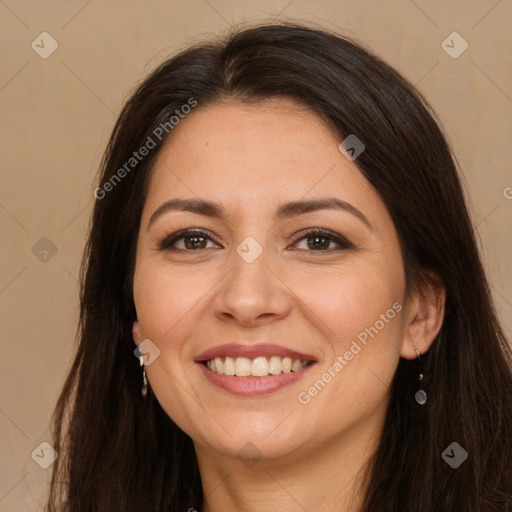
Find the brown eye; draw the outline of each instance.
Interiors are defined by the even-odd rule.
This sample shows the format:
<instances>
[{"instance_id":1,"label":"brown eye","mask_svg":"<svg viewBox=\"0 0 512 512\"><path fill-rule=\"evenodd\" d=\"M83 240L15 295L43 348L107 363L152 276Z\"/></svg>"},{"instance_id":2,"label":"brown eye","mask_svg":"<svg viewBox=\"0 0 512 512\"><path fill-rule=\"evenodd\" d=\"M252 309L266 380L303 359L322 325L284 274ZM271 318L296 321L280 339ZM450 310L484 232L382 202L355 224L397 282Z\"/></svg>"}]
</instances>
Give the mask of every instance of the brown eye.
<instances>
[{"instance_id":1,"label":"brown eye","mask_svg":"<svg viewBox=\"0 0 512 512\"><path fill-rule=\"evenodd\" d=\"M193 251L211 248L206 246L208 242L213 240L204 232L200 231L184 230L186 231L181 231L168 236L158 245L161 250L174 250ZM182 247L176 247L177 243L183 240L184 242Z\"/></svg>"},{"instance_id":2,"label":"brown eye","mask_svg":"<svg viewBox=\"0 0 512 512\"><path fill-rule=\"evenodd\" d=\"M329 252L350 249L354 246L344 238L328 231L320 229L316 229L305 233L302 237L297 240L295 244L302 240L306 240L306 249L299 249L302 250L308 250L314 252ZM335 248L330 247L333 243L339 247Z\"/></svg>"}]
</instances>

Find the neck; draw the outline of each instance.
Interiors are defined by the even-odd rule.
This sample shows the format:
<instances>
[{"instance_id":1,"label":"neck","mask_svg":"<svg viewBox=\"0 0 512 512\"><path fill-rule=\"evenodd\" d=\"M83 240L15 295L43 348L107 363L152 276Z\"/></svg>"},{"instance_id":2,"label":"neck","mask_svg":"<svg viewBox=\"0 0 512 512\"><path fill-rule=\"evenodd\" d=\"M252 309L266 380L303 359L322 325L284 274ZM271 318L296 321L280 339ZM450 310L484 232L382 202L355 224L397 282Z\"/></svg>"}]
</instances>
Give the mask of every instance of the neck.
<instances>
[{"instance_id":1,"label":"neck","mask_svg":"<svg viewBox=\"0 0 512 512\"><path fill-rule=\"evenodd\" d=\"M309 448L304 446L282 458L244 461L209 451L206 447L196 447L204 494L204 503L202 512L260 512L277 509L282 512L302 510L314 510L320 512L331 512L337 510L348 512L360 512L366 489L365 466L377 446L381 428L367 427L358 424L352 431L334 439L330 439L321 445L311 442Z\"/></svg>"}]
</instances>

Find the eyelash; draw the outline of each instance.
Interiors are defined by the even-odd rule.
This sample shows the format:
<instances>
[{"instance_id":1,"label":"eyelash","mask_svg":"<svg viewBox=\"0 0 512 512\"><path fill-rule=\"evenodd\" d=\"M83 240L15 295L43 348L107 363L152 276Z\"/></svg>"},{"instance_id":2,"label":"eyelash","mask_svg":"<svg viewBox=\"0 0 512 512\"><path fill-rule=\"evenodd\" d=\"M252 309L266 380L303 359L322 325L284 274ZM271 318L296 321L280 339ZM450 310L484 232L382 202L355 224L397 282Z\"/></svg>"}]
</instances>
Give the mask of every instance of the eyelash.
<instances>
[{"instance_id":1,"label":"eyelash","mask_svg":"<svg viewBox=\"0 0 512 512\"><path fill-rule=\"evenodd\" d=\"M308 252L318 252L331 253L351 249L355 247L347 240L341 236L320 228L315 228L315 229L299 233L299 237L293 242L294 244L304 239L319 237L332 241L339 245L339 248L315 251L314 250L302 249ZM179 249L171 246L178 241L194 235L200 235L215 242L215 241L206 231L199 229L189 229L185 230L181 230L166 237L158 244L160 250L188 252L198 252L205 249L197 249L193 250L187 249Z\"/></svg>"}]
</instances>

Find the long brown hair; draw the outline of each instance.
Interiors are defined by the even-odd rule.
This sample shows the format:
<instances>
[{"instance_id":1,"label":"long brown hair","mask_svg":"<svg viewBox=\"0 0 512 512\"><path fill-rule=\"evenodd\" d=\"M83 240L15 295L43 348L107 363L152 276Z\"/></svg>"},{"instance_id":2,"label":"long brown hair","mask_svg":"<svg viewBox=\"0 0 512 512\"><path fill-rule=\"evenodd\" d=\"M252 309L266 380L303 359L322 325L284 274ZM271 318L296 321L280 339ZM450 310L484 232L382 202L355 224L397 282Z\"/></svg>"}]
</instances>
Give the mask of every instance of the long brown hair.
<instances>
[{"instance_id":1,"label":"long brown hair","mask_svg":"<svg viewBox=\"0 0 512 512\"><path fill-rule=\"evenodd\" d=\"M368 467L364 512L501 511L512 510L512 352L497 318L477 247L454 158L427 102L402 76L357 43L325 30L292 23L260 26L228 34L227 38L192 47L162 63L136 90L122 110L103 158L100 182L95 206L81 271L81 309L77 353L52 418L55 446L60 455L55 462L48 511L95 512L185 511L191 508L200 509L204 498L192 440L167 415L151 392L144 401L140 395L141 375L130 330L135 317L132 285L138 229L150 171L165 137L158 140L154 132L192 98L201 106L231 97L248 102L284 96L312 107L341 137L354 133L367 147L355 163L386 204L399 235L408 283L420 283L424 276L437 275L446 288L446 310L442 329L428 352L421 357L428 401L423 407L416 403L417 375L414 363L401 358L391 386L391 399L380 444ZM440 455L454 441L468 453L468 459L455 470ZM156 147L125 173L118 172L151 135Z\"/></svg>"}]
</instances>

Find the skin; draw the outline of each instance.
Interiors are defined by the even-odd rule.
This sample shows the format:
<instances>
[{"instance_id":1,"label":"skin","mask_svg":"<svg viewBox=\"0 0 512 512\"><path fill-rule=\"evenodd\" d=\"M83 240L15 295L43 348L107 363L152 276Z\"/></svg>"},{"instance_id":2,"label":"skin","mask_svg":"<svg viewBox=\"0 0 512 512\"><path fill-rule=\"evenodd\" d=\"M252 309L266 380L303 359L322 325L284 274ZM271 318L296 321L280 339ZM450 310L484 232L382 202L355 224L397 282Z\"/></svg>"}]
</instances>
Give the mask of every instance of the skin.
<instances>
[{"instance_id":1,"label":"skin","mask_svg":"<svg viewBox=\"0 0 512 512\"><path fill-rule=\"evenodd\" d=\"M195 108L173 131L155 165L142 215L133 288L138 319L132 327L135 344L149 338L160 349L160 356L145 369L153 392L169 416L193 439L200 468L205 497L203 511L317 510L360 511L364 480L356 476L376 447L389 399L389 386L400 358L415 359L414 345L423 353L427 351L439 330L444 312L444 290L438 289L429 294L416 291L405 297L405 276L396 230L382 200L358 169L337 149L341 139L312 111L289 100L275 99L246 106L233 101ZM299 381L274 393L258 397L239 397L210 384L193 360L201 351L219 345L243 340L262 340L314 355L318 362ZM306 391L346 352L364 329L373 325L396 303L404 306L307 405L299 402L298 393ZM350 212L332 209L319 210L275 222L273 212L285 201L338 197L360 210L371 224L372 229ZM170 198L211 200L223 204L228 216L222 221L187 211L167 211L147 227L153 211ZM201 228L212 235L193 245L188 238L175 241L175 251L159 249L159 243L169 235L186 228ZM314 244L314 235L303 236L302 231L321 227L349 240L353 246L336 251L337 244L321 237L319 250ZM255 239L264 252L249 264L235 250L249 236ZM246 443L252 443L248 461L243 459Z\"/></svg>"}]
</instances>

